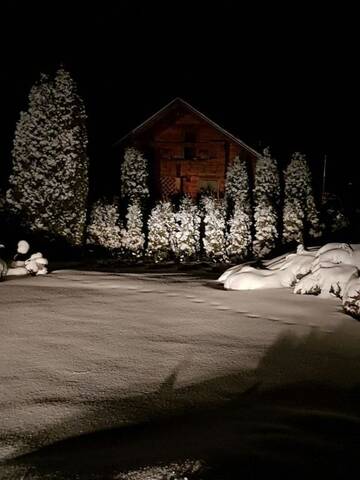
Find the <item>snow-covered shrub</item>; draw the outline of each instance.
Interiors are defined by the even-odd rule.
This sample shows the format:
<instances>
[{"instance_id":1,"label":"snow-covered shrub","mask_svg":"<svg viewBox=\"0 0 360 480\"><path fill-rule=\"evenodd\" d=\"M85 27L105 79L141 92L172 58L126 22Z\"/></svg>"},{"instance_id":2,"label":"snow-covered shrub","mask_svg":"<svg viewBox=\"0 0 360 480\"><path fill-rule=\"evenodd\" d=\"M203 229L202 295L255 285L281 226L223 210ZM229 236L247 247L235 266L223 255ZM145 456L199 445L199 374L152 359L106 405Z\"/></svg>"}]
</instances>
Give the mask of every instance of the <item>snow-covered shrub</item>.
<instances>
[{"instance_id":1,"label":"snow-covered shrub","mask_svg":"<svg viewBox=\"0 0 360 480\"><path fill-rule=\"evenodd\" d=\"M324 297L328 297L332 295L342 297L348 282L354 278L358 278L358 271L356 267L352 265L338 264L326 263L328 264L319 264L317 268L313 269L311 273L300 280L295 286L294 293L307 294L319 294Z\"/></svg>"},{"instance_id":2,"label":"snow-covered shrub","mask_svg":"<svg viewBox=\"0 0 360 480\"><path fill-rule=\"evenodd\" d=\"M242 207L241 201L236 201L234 206L233 213L230 218L228 223L229 227L226 237L227 253L230 258L234 258L238 260L244 259L250 252L252 239L251 232L251 220L250 216Z\"/></svg>"},{"instance_id":3,"label":"snow-covered shrub","mask_svg":"<svg viewBox=\"0 0 360 480\"><path fill-rule=\"evenodd\" d=\"M215 262L220 262L227 261L225 228L226 226L224 201L210 196L204 196L201 201L204 212L204 219L205 229L203 243L205 253L208 258Z\"/></svg>"},{"instance_id":4,"label":"snow-covered shrub","mask_svg":"<svg viewBox=\"0 0 360 480\"><path fill-rule=\"evenodd\" d=\"M191 198L186 196L181 199L179 210L175 215L176 226L173 245L175 256L181 261L183 261L196 258L200 249L200 230L201 218L199 210Z\"/></svg>"},{"instance_id":5,"label":"snow-covered shrub","mask_svg":"<svg viewBox=\"0 0 360 480\"><path fill-rule=\"evenodd\" d=\"M91 210L90 217L90 221L87 230L87 243L90 244L101 246L110 250L120 249L122 247L121 228L119 221L119 215L116 203L108 203L101 199L95 202Z\"/></svg>"},{"instance_id":6,"label":"snow-covered shrub","mask_svg":"<svg viewBox=\"0 0 360 480\"><path fill-rule=\"evenodd\" d=\"M127 223L126 228L122 230L122 241L123 247L130 255L138 258L142 256L144 247L145 239L143 228L143 217L142 212L139 201L135 201L129 205L126 216Z\"/></svg>"},{"instance_id":7,"label":"snow-covered shrub","mask_svg":"<svg viewBox=\"0 0 360 480\"><path fill-rule=\"evenodd\" d=\"M304 154L297 152L292 155L291 160L284 173L285 181L285 197L283 219L283 242L289 242L296 241L302 243L306 233L313 237L317 237L321 235L321 231L318 213L316 209L312 188L311 174ZM304 231L308 228L308 232Z\"/></svg>"},{"instance_id":8,"label":"snow-covered shrub","mask_svg":"<svg viewBox=\"0 0 360 480\"><path fill-rule=\"evenodd\" d=\"M12 152L12 173L9 180L10 187L7 193L7 203L12 212L21 216L26 224L34 231L46 231L64 238L70 243L77 245L82 244L86 217L86 206L88 191L88 172L86 117L83 103L77 92L76 84L69 73L62 68L57 71L54 81L43 75L39 83L35 84L30 91L28 108L26 112L22 112L16 126L14 144Z\"/></svg>"},{"instance_id":9,"label":"snow-covered shrub","mask_svg":"<svg viewBox=\"0 0 360 480\"><path fill-rule=\"evenodd\" d=\"M277 162L271 157L269 149L265 148L262 156L257 160L255 176L254 195L254 200L255 206L254 213L255 239L253 245L254 252L258 257L262 257L268 254L274 249L278 235L278 211L280 195L280 183Z\"/></svg>"},{"instance_id":10,"label":"snow-covered shrub","mask_svg":"<svg viewBox=\"0 0 360 480\"><path fill-rule=\"evenodd\" d=\"M343 304L344 311L348 314L359 320L360 318L360 278L353 277L348 283L345 289L342 302Z\"/></svg>"},{"instance_id":11,"label":"snow-covered shrub","mask_svg":"<svg viewBox=\"0 0 360 480\"><path fill-rule=\"evenodd\" d=\"M171 256L173 249L176 226L175 218L173 208L171 203L167 201L161 201L155 205L155 206L152 210L148 219L148 238L147 255L156 262L167 260Z\"/></svg>"},{"instance_id":12,"label":"snow-covered shrub","mask_svg":"<svg viewBox=\"0 0 360 480\"><path fill-rule=\"evenodd\" d=\"M140 151L133 147L129 147L125 151L124 159L121 168L121 197L127 199L129 203L136 201L142 201L149 197L148 178L148 162Z\"/></svg>"},{"instance_id":13,"label":"snow-covered shrub","mask_svg":"<svg viewBox=\"0 0 360 480\"><path fill-rule=\"evenodd\" d=\"M228 167L226 174L225 187L225 200L233 206L238 203L245 213L246 213L250 216L251 212L250 193L248 171L246 161L237 156L236 156L233 161Z\"/></svg>"}]
</instances>

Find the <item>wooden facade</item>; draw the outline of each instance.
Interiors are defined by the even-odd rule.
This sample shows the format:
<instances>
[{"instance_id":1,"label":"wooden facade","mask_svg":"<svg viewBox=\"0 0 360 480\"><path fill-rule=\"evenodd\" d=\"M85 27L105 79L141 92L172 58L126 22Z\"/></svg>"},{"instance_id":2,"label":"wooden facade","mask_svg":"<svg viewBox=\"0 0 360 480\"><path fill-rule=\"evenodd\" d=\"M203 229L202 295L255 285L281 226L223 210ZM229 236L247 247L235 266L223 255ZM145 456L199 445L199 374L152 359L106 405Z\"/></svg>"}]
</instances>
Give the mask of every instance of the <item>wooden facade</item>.
<instances>
[{"instance_id":1,"label":"wooden facade","mask_svg":"<svg viewBox=\"0 0 360 480\"><path fill-rule=\"evenodd\" d=\"M238 155L249 163L249 167L254 168L259 153L235 137L180 98L177 98L140 125L118 142L124 149L128 146L134 146L142 150L149 160L151 169L152 189L157 198L168 198L175 194L187 194L195 198L202 190L211 190L221 198L224 192L226 169L230 162Z\"/></svg>"}]
</instances>

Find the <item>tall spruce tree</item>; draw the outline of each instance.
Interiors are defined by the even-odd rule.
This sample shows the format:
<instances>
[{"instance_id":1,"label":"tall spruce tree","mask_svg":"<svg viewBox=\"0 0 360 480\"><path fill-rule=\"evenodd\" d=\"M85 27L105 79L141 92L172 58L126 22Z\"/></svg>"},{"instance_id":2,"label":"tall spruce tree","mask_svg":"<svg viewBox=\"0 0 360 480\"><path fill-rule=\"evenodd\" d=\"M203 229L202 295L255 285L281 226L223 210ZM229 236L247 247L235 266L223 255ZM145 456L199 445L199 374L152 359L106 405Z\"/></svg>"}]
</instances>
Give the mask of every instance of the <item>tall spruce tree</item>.
<instances>
[{"instance_id":1,"label":"tall spruce tree","mask_svg":"<svg viewBox=\"0 0 360 480\"><path fill-rule=\"evenodd\" d=\"M284 173L285 181L285 194L283 218L283 241L286 243L296 241L303 244L305 234L315 238L321 235L321 229L319 221L319 216L315 204L312 186L312 182L310 170L304 155L296 151L292 156L291 160Z\"/></svg>"},{"instance_id":2,"label":"tall spruce tree","mask_svg":"<svg viewBox=\"0 0 360 480\"><path fill-rule=\"evenodd\" d=\"M19 215L28 226L35 231L44 231L64 238L71 244L80 245L83 240L86 216L86 208L88 192L88 169L86 119L84 105L78 94L76 85L70 74L62 68L57 71L54 81L42 74L40 81L33 86L30 92L27 112L22 112L16 127L14 143L12 154L13 170L9 180L10 185L7 194L7 202L10 209Z\"/></svg>"},{"instance_id":3,"label":"tall spruce tree","mask_svg":"<svg viewBox=\"0 0 360 480\"><path fill-rule=\"evenodd\" d=\"M253 251L259 257L263 257L272 251L275 247L278 236L278 214L280 195L280 181L277 163L271 156L269 148L265 148L262 156L257 161L256 166L254 192L254 215L255 237L253 245Z\"/></svg>"}]
</instances>

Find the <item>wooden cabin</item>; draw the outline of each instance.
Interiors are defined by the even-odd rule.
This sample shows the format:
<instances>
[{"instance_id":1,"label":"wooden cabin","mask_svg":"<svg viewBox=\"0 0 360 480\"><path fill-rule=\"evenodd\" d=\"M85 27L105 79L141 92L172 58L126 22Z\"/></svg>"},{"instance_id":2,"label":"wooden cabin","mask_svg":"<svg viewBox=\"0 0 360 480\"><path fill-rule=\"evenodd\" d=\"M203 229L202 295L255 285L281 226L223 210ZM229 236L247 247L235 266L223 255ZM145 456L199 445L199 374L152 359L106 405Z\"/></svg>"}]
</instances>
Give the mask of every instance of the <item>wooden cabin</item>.
<instances>
[{"instance_id":1,"label":"wooden cabin","mask_svg":"<svg viewBox=\"0 0 360 480\"><path fill-rule=\"evenodd\" d=\"M156 198L168 198L176 194L187 194L195 198L203 190L210 190L220 197L224 194L225 177L228 164L237 155L249 162L249 167L253 169L260 154L180 98L176 98L130 132L116 144L122 146L122 154L126 147L133 146L141 150L148 159L151 173L151 188Z\"/></svg>"}]
</instances>

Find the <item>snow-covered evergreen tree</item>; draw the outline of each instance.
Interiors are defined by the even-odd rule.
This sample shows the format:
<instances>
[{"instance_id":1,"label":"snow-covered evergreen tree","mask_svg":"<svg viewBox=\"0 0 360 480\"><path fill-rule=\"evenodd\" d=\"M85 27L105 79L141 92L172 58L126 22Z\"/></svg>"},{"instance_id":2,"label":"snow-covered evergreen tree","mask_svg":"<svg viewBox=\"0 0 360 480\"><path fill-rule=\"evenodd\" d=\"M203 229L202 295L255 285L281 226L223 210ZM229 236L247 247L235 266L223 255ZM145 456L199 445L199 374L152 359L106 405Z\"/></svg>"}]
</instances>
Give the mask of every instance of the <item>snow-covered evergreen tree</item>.
<instances>
[{"instance_id":1,"label":"snow-covered evergreen tree","mask_svg":"<svg viewBox=\"0 0 360 480\"><path fill-rule=\"evenodd\" d=\"M315 204L312 188L312 183L310 170L307 163L305 155L297 152L292 155L291 160L284 173L285 179L285 196L283 218L283 242L297 241L303 244L305 232L313 237L317 237L321 235L321 230L319 220L319 216ZM308 228L308 232L304 231Z\"/></svg>"},{"instance_id":2,"label":"snow-covered evergreen tree","mask_svg":"<svg viewBox=\"0 0 360 480\"><path fill-rule=\"evenodd\" d=\"M204 219L205 229L203 241L204 250L208 258L215 262L220 262L227 261L225 228L226 226L226 214L224 201L210 196L206 196L202 198L202 204L204 212Z\"/></svg>"},{"instance_id":3,"label":"snow-covered evergreen tree","mask_svg":"<svg viewBox=\"0 0 360 480\"><path fill-rule=\"evenodd\" d=\"M229 220L229 230L226 237L227 243L227 253L229 257L239 261L244 259L250 253L252 240L251 231L251 219L249 214L244 210L241 202L237 201L234 206L233 213Z\"/></svg>"},{"instance_id":4,"label":"snow-covered evergreen tree","mask_svg":"<svg viewBox=\"0 0 360 480\"><path fill-rule=\"evenodd\" d=\"M90 219L87 230L87 243L89 244L101 246L110 250L120 249L122 246L121 226L119 222L119 216L117 204L115 202L111 203L106 202L105 200L100 199L95 202L91 210Z\"/></svg>"},{"instance_id":5,"label":"snow-covered evergreen tree","mask_svg":"<svg viewBox=\"0 0 360 480\"><path fill-rule=\"evenodd\" d=\"M129 203L136 201L143 201L149 197L148 178L148 162L140 151L133 147L129 147L125 151L124 159L121 168L121 194L123 198L127 199Z\"/></svg>"},{"instance_id":6,"label":"snow-covered evergreen tree","mask_svg":"<svg viewBox=\"0 0 360 480\"><path fill-rule=\"evenodd\" d=\"M155 206L152 210L148 219L148 238L147 255L156 262L167 260L171 255L174 245L174 240L176 229L176 223L173 208L171 203L167 201L161 201L155 205Z\"/></svg>"},{"instance_id":7,"label":"snow-covered evergreen tree","mask_svg":"<svg viewBox=\"0 0 360 480\"><path fill-rule=\"evenodd\" d=\"M10 209L21 216L27 225L34 230L43 230L62 237L72 244L78 245L82 243L85 225L88 188L87 134L85 125L86 117L83 103L77 92L76 84L69 73L62 68L57 71L54 81L42 74L40 81L32 87L29 96L29 104L26 112L22 112L16 127L14 143L12 153L13 169L9 181L10 187L7 193L7 202Z\"/></svg>"},{"instance_id":8,"label":"snow-covered evergreen tree","mask_svg":"<svg viewBox=\"0 0 360 480\"><path fill-rule=\"evenodd\" d=\"M263 257L269 253L274 249L278 235L278 213L280 194L280 182L278 169L276 160L271 157L269 149L265 148L262 156L257 161L256 166L254 192L254 204L255 202L254 215L255 237L253 244L254 253L259 257Z\"/></svg>"},{"instance_id":9,"label":"snow-covered evergreen tree","mask_svg":"<svg viewBox=\"0 0 360 480\"><path fill-rule=\"evenodd\" d=\"M126 216L127 223L126 228L122 232L122 238L123 246L126 252L135 257L138 258L142 256L144 247L145 239L143 228L143 217L141 207L139 201L135 201L129 205Z\"/></svg>"},{"instance_id":10,"label":"snow-covered evergreen tree","mask_svg":"<svg viewBox=\"0 0 360 480\"><path fill-rule=\"evenodd\" d=\"M177 258L181 261L183 261L196 258L200 249L200 230L201 218L199 210L191 198L186 196L181 199L179 210L175 215L176 225L174 241L174 251Z\"/></svg>"},{"instance_id":11,"label":"snow-covered evergreen tree","mask_svg":"<svg viewBox=\"0 0 360 480\"><path fill-rule=\"evenodd\" d=\"M233 161L229 166L226 173L225 190L225 198L233 207L238 201L244 212L250 215L251 213L250 192L247 166L246 161L237 156L236 156Z\"/></svg>"}]
</instances>

